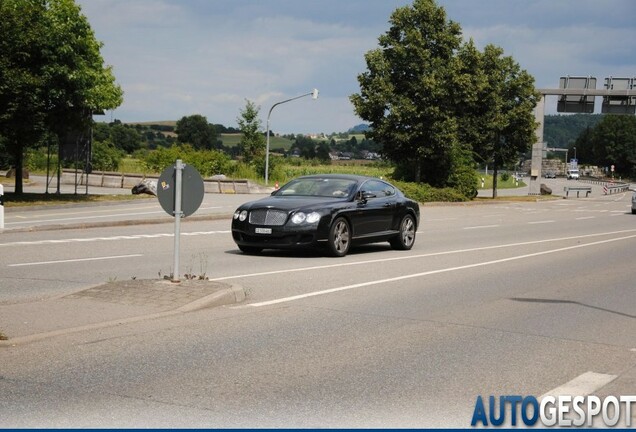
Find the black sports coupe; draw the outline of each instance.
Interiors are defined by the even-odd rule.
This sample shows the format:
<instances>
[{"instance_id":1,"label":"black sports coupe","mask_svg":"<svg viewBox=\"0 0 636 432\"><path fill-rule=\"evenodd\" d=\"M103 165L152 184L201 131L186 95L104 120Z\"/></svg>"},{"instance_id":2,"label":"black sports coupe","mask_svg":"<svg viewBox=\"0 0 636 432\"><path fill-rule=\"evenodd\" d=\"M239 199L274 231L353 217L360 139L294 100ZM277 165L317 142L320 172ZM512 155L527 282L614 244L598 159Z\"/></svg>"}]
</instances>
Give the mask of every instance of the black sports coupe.
<instances>
[{"instance_id":1,"label":"black sports coupe","mask_svg":"<svg viewBox=\"0 0 636 432\"><path fill-rule=\"evenodd\" d=\"M243 204L234 213L232 223L232 236L240 250L249 254L258 254L264 249L308 248L323 247L331 256L340 257L345 256L352 245L376 242L388 241L394 249L409 250L413 246L419 221L419 203L405 197L403 193L385 180L362 176L326 174L298 177L272 193L269 197Z\"/></svg>"}]
</instances>

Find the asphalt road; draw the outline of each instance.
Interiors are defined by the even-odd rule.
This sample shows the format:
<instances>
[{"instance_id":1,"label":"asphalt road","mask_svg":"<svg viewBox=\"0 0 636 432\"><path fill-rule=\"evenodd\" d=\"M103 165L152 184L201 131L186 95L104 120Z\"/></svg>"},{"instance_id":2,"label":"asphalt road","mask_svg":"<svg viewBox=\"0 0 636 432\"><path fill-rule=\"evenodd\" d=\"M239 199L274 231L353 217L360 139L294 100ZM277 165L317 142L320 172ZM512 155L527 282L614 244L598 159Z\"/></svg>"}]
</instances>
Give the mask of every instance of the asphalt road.
<instances>
[{"instance_id":1,"label":"asphalt road","mask_svg":"<svg viewBox=\"0 0 636 432\"><path fill-rule=\"evenodd\" d=\"M481 205L424 206L415 248L401 253L381 244L359 248L343 259L327 258L315 253L267 252L258 257L240 254L231 239L229 218L182 223L181 259L183 270L242 285L248 296L242 304L60 337L0 351L0 427L469 427L477 395L541 395L589 372L617 379L588 390L599 394L610 391L636 393L634 381L622 379L636 369L636 294L634 290L633 252L636 241L636 216L630 215L630 193L584 199ZM39 231L5 231L0 237L0 302L10 303L75 291L114 279L153 278L170 271L173 255L172 223Z\"/></svg>"}]
</instances>

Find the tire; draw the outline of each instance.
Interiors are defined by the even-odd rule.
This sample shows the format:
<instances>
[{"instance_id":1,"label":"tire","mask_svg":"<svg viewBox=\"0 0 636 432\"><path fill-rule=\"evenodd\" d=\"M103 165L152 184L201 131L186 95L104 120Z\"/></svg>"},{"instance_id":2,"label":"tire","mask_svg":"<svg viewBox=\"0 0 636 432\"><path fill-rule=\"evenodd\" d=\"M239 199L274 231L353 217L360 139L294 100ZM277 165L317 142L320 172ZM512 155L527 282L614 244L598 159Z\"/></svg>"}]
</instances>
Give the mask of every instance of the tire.
<instances>
[{"instance_id":1,"label":"tire","mask_svg":"<svg viewBox=\"0 0 636 432\"><path fill-rule=\"evenodd\" d=\"M631 210L632 214L636 214L636 209L633 209Z\"/></svg>"},{"instance_id":2,"label":"tire","mask_svg":"<svg viewBox=\"0 0 636 432\"><path fill-rule=\"evenodd\" d=\"M241 251L246 254L253 255L259 254L262 250L262 248L256 247L244 246L240 246L241 245L238 246Z\"/></svg>"},{"instance_id":3,"label":"tire","mask_svg":"<svg viewBox=\"0 0 636 432\"><path fill-rule=\"evenodd\" d=\"M351 240L351 232L349 224L345 218L339 217L332 224L329 232L327 248L330 256L337 257L344 257L349 251Z\"/></svg>"},{"instance_id":4,"label":"tire","mask_svg":"<svg viewBox=\"0 0 636 432\"><path fill-rule=\"evenodd\" d=\"M416 233L416 227L415 220L412 215L409 214L404 216L400 223L399 234L394 238L389 241L393 249L400 250L410 250L413 246L415 241Z\"/></svg>"}]
</instances>

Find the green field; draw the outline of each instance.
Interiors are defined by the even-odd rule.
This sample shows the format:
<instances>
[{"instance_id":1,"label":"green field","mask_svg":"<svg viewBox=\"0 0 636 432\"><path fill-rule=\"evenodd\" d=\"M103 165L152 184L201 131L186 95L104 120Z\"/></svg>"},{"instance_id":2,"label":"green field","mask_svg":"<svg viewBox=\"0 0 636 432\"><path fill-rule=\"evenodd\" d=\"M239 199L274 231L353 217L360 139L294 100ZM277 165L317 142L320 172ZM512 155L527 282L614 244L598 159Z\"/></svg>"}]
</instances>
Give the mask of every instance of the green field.
<instances>
[{"instance_id":1,"label":"green field","mask_svg":"<svg viewBox=\"0 0 636 432\"><path fill-rule=\"evenodd\" d=\"M270 149L277 149L282 148L287 151L291 148L293 141L285 138L274 136L270 136ZM224 146L229 147L233 147L237 146L240 141L242 134L221 134L220 138L222 141Z\"/></svg>"}]
</instances>

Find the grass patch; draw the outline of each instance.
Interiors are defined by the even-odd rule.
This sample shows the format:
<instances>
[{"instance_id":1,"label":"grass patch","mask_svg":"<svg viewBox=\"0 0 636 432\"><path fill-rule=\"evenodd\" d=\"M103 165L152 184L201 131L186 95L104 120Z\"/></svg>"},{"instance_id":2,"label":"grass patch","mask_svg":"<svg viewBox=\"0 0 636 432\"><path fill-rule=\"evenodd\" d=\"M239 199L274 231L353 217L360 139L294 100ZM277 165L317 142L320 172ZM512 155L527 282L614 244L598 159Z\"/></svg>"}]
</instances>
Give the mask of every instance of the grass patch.
<instances>
[{"instance_id":1,"label":"grass patch","mask_svg":"<svg viewBox=\"0 0 636 432\"><path fill-rule=\"evenodd\" d=\"M270 150L279 149L281 148L287 151L289 150L294 142L288 139L278 136L270 135ZM224 146L229 147L233 147L238 146L243 134L220 134L219 138L222 142Z\"/></svg>"},{"instance_id":2,"label":"grass patch","mask_svg":"<svg viewBox=\"0 0 636 432\"><path fill-rule=\"evenodd\" d=\"M157 199L149 195L103 195L81 194L29 193L17 194L10 192L4 195L4 203L5 207L10 207L31 206L57 204L84 203L123 201Z\"/></svg>"}]
</instances>

